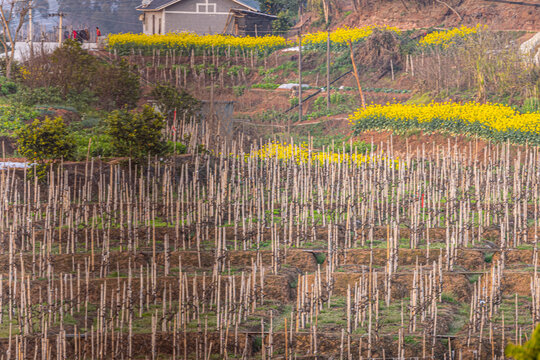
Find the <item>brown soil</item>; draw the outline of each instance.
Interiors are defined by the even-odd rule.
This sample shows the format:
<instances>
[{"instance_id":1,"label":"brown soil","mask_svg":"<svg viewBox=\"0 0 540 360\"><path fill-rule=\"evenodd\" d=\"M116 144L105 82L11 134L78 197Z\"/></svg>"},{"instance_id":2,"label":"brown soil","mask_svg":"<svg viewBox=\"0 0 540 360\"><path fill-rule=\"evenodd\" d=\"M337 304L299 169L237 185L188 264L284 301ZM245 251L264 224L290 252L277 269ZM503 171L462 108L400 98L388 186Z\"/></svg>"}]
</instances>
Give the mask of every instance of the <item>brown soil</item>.
<instances>
[{"instance_id":1,"label":"brown soil","mask_svg":"<svg viewBox=\"0 0 540 360\"><path fill-rule=\"evenodd\" d=\"M334 26L360 26L376 24L394 26L404 29L408 29L437 26L449 27L465 25L472 26L479 23L484 24L495 30L515 30L540 31L540 7L536 0L510 1L446 0L461 16L463 21L451 10L443 4L434 1L429 5L423 6L414 1L400 1L396 0L386 1L369 1L369 5L363 7L359 13L355 13L350 1L339 0L338 5L341 13L351 10L351 14Z\"/></svg>"},{"instance_id":2,"label":"brown soil","mask_svg":"<svg viewBox=\"0 0 540 360\"><path fill-rule=\"evenodd\" d=\"M361 140L369 143L373 143L386 149L392 148L393 153L401 157L409 156L413 157L424 154L428 156L434 156L451 153L457 154L464 159L474 158L480 161L496 161L500 145L478 138L462 135L457 135L438 133L429 133L419 130L409 132L404 134L391 131L367 131L362 133L355 137L356 140ZM511 158L515 158L519 149L524 149L524 146L513 145L511 147Z\"/></svg>"}]
</instances>

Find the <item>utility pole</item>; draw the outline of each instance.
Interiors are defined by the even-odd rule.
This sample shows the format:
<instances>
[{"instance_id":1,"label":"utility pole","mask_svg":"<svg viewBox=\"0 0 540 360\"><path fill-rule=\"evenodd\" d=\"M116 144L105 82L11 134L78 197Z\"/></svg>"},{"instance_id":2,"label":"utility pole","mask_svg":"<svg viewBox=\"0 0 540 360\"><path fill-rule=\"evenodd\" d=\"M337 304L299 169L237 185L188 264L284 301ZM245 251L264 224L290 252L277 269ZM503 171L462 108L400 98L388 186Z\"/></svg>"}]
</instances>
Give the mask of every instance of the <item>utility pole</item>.
<instances>
[{"instance_id":1,"label":"utility pole","mask_svg":"<svg viewBox=\"0 0 540 360\"><path fill-rule=\"evenodd\" d=\"M59 13L59 36L58 41L60 45L62 44L62 40L63 36L62 32L63 28L63 13Z\"/></svg>"},{"instance_id":2,"label":"utility pole","mask_svg":"<svg viewBox=\"0 0 540 360\"><path fill-rule=\"evenodd\" d=\"M302 120L302 80L302 31L301 33L302 28L300 26L300 31L298 39L299 39L299 50L298 63L299 81L298 96L299 118L299 122L303 121ZM289 129L289 134L290 132L290 127Z\"/></svg>"},{"instance_id":3,"label":"utility pole","mask_svg":"<svg viewBox=\"0 0 540 360\"><path fill-rule=\"evenodd\" d=\"M327 94L327 110L331 109L330 108L331 103L330 86L330 32L331 31L327 30L327 39L326 60L326 70L327 90L326 88Z\"/></svg>"},{"instance_id":4,"label":"utility pole","mask_svg":"<svg viewBox=\"0 0 540 360\"><path fill-rule=\"evenodd\" d=\"M60 12L56 13L54 13L47 15L50 17L59 17L59 27L58 42L60 45L62 44L63 36L62 32L63 28L63 17L67 14Z\"/></svg>"},{"instance_id":5,"label":"utility pole","mask_svg":"<svg viewBox=\"0 0 540 360\"><path fill-rule=\"evenodd\" d=\"M29 10L29 17L28 36L28 40L30 44L30 47L32 50L33 46L33 24L32 11L32 7L30 7Z\"/></svg>"},{"instance_id":6,"label":"utility pole","mask_svg":"<svg viewBox=\"0 0 540 360\"><path fill-rule=\"evenodd\" d=\"M33 58L34 54L33 43L33 10L32 3L30 3L29 8L29 17L28 34L27 41L29 44L30 53L30 57Z\"/></svg>"}]
</instances>

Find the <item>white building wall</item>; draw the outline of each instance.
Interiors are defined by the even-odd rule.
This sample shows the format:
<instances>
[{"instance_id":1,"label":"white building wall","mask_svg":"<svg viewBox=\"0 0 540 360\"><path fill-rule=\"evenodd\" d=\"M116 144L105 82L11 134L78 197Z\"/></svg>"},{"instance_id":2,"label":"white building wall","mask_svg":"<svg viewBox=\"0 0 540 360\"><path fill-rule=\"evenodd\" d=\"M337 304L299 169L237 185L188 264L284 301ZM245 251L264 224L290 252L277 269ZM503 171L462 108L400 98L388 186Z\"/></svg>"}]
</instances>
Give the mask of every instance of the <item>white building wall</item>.
<instances>
[{"instance_id":1,"label":"white building wall","mask_svg":"<svg viewBox=\"0 0 540 360\"><path fill-rule=\"evenodd\" d=\"M143 14L144 17L143 22L143 33L148 35L157 34L165 34L164 20L164 16L162 11L158 11L154 12L150 11L145 11Z\"/></svg>"}]
</instances>

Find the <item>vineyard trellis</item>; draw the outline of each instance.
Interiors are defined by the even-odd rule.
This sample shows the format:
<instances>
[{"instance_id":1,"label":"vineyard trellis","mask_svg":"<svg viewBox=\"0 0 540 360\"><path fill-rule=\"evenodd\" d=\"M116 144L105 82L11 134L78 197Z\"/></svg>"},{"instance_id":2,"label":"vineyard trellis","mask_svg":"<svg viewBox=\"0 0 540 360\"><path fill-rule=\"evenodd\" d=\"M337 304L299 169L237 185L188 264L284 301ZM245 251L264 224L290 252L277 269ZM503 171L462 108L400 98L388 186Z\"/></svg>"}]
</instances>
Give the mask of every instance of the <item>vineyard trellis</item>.
<instances>
[{"instance_id":1,"label":"vineyard trellis","mask_svg":"<svg viewBox=\"0 0 540 360\"><path fill-rule=\"evenodd\" d=\"M504 341L520 342L539 320L538 240L539 156L537 148L492 145L481 159L477 159L472 143L468 151L459 151L450 144L427 156L425 149L397 158L391 142L381 144L369 154L348 154L357 161L345 161L345 148L329 148L320 153L307 144L302 148L308 157L298 157L294 146L273 144L284 151L268 152L268 144L252 145L247 153L239 143L216 145L213 152L196 152L198 142L211 143L197 135L206 133L196 122L177 125L182 134L191 133L190 155L167 161L151 158L143 168L109 164L90 159L83 164L67 164L50 173L46 184L27 178L23 170L4 170L0 175L1 284L0 289L0 346L6 358L88 358L135 357L208 358L212 355L271 358L333 354L350 358L457 357L502 358ZM462 327L452 330L451 323L460 322ZM531 267L518 266L520 260Z\"/></svg>"}]
</instances>

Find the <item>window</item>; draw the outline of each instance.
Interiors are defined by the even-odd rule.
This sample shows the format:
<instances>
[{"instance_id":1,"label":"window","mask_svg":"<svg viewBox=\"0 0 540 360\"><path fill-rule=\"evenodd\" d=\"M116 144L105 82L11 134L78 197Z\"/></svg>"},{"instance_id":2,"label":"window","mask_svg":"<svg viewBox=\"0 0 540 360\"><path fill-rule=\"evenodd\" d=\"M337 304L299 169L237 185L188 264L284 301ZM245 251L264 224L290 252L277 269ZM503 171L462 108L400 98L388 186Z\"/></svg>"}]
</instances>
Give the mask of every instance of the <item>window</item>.
<instances>
[{"instance_id":1,"label":"window","mask_svg":"<svg viewBox=\"0 0 540 360\"><path fill-rule=\"evenodd\" d=\"M152 15L152 34L155 34L155 15Z\"/></svg>"},{"instance_id":2,"label":"window","mask_svg":"<svg viewBox=\"0 0 540 360\"><path fill-rule=\"evenodd\" d=\"M217 12L216 3L208 3L208 0L206 0L205 3L197 3L196 6L196 12L201 13L215 13Z\"/></svg>"}]
</instances>

